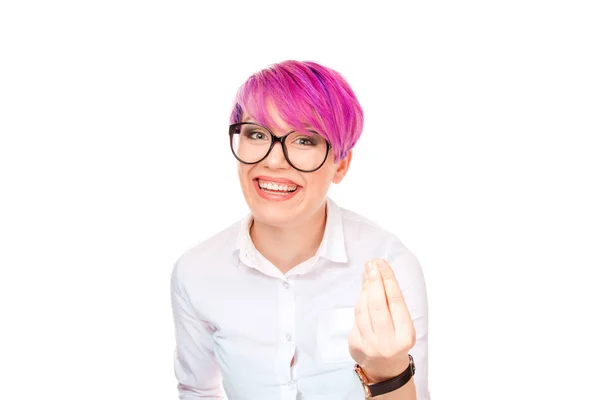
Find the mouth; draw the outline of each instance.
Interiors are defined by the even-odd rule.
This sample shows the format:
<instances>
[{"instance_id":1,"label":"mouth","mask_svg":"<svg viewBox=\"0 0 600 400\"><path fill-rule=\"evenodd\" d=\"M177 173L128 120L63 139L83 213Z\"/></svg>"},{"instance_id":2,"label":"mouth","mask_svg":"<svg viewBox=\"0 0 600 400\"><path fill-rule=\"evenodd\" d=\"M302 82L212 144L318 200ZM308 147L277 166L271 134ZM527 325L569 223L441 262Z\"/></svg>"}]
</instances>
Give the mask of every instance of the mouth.
<instances>
[{"instance_id":1,"label":"mouth","mask_svg":"<svg viewBox=\"0 0 600 400\"><path fill-rule=\"evenodd\" d=\"M253 179L253 186L258 196L265 200L272 202L285 202L292 199L301 191L303 187L290 180L265 176L260 176Z\"/></svg>"},{"instance_id":2,"label":"mouth","mask_svg":"<svg viewBox=\"0 0 600 400\"><path fill-rule=\"evenodd\" d=\"M296 192L299 188L299 186L292 182L275 182L256 178L255 180L257 183L260 191L272 194L279 194L284 195Z\"/></svg>"}]
</instances>

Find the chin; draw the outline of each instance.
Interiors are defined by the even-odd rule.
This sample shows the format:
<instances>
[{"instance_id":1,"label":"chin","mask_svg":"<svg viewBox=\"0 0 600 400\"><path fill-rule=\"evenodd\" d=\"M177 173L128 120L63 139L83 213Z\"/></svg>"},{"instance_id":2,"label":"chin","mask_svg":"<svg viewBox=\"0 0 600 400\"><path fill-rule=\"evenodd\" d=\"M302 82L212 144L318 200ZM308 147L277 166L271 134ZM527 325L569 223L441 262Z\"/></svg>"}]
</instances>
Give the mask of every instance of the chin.
<instances>
[{"instance_id":1,"label":"chin","mask_svg":"<svg viewBox=\"0 0 600 400\"><path fill-rule=\"evenodd\" d=\"M304 214L303 193L298 193L294 196L284 201L277 199L266 199L257 194L255 188L251 187L244 190L244 195L249 208L255 220L263 224L274 226L288 226L299 222L300 217Z\"/></svg>"},{"instance_id":2,"label":"chin","mask_svg":"<svg viewBox=\"0 0 600 400\"><path fill-rule=\"evenodd\" d=\"M263 199L257 196L252 196L253 198L248 204L251 212L256 220L262 223L273 226L287 226L299 222L299 218L304 215L302 203L299 198L287 201L271 201Z\"/></svg>"}]
</instances>

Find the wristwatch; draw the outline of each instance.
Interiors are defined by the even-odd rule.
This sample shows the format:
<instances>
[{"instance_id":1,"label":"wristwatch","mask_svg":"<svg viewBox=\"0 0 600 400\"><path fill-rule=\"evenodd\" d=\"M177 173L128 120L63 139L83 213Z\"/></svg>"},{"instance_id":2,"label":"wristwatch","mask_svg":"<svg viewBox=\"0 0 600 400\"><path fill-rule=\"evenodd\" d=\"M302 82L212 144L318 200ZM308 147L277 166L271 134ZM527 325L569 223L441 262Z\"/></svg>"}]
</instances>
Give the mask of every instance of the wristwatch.
<instances>
[{"instance_id":1,"label":"wristwatch","mask_svg":"<svg viewBox=\"0 0 600 400\"><path fill-rule=\"evenodd\" d=\"M409 353L409 366L399 375L388 380L376 383L369 383L365 374L359 364L355 365L354 369L362 384L365 392L365 399L371 399L377 396L391 392L400 388L410 381L411 377L415 374L416 370L412 356Z\"/></svg>"}]
</instances>

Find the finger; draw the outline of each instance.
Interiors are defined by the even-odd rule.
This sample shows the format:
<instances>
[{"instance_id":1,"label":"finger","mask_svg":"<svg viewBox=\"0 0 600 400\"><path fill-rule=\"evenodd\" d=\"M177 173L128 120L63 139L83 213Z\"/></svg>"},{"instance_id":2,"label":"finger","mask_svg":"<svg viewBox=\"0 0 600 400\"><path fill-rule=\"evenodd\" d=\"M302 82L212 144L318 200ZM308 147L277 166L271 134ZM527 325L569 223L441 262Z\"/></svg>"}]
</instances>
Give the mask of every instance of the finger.
<instances>
[{"instance_id":1,"label":"finger","mask_svg":"<svg viewBox=\"0 0 600 400\"><path fill-rule=\"evenodd\" d=\"M353 326L351 331L348 337L348 344L351 349L353 345L358 348L362 348L363 346L363 340L358 327L356 323Z\"/></svg>"},{"instance_id":2,"label":"finger","mask_svg":"<svg viewBox=\"0 0 600 400\"><path fill-rule=\"evenodd\" d=\"M364 272L363 274L362 287L357 304L355 308L355 317L356 325L360 335L363 340L372 342L374 340L374 336L371 318L368 306L368 281Z\"/></svg>"},{"instance_id":3,"label":"finger","mask_svg":"<svg viewBox=\"0 0 600 400\"><path fill-rule=\"evenodd\" d=\"M387 303L386 294L382 278L378 268L377 264L374 260L367 263L368 289L368 295L369 311L371 318L374 332L379 339L386 340L394 337L394 327L392 317Z\"/></svg>"},{"instance_id":4,"label":"finger","mask_svg":"<svg viewBox=\"0 0 600 400\"><path fill-rule=\"evenodd\" d=\"M384 260L378 260L378 265L383 284L385 291L389 309L395 330L399 331L400 330L412 326L412 320L407 306L406 305L402 291L396 278L393 270L389 264Z\"/></svg>"}]
</instances>

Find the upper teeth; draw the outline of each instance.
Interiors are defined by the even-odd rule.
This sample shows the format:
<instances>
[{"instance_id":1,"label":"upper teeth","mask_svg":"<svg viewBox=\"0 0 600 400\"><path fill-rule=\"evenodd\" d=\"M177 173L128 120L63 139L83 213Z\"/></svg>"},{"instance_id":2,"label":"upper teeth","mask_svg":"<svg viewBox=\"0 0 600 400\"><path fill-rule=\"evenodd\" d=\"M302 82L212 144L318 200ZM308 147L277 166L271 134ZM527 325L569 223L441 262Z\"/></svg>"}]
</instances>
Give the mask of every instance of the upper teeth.
<instances>
[{"instance_id":1,"label":"upper teeth","mask_svg":"<svg viewBox=\"0 0 600 400\"><path fill-rule=\"evenodd\" d=\"M258 183L261 188L270 190L279 191L292 191L296 190L297 186L298 185L292 184L285 184L270 182L263 181L259 181Z\"/></svg>"}]
</instances>

